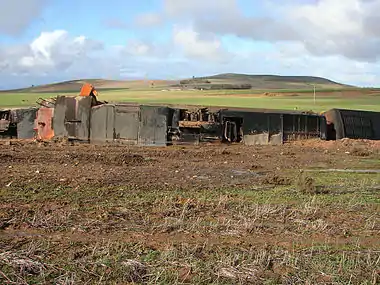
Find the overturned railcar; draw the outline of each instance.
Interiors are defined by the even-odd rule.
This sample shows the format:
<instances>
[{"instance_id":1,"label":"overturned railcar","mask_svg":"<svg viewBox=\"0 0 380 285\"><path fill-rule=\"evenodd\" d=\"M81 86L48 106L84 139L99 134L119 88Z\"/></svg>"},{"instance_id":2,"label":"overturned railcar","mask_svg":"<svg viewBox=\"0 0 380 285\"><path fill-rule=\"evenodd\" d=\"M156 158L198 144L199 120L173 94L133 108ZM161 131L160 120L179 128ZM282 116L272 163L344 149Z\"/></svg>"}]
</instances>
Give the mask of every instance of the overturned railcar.
<instances>
[{"instance_id":1,"label":"overturned railcar","mask_svg":"<svg viewBox=\"0 0 380 285\"><path fill-rule=\"evenodd\" d=\"M164 146L168 144L168 126L170 114L170 108L158 106L144 106L129 104L104 104L92 108L91 112L90 135L90 141L96 143L116 143L136 145L157 146Z\"/></svg>"},{"instance_id":2,"label":"overturned railcar","mask_svg":"<svg viewBox=\"0 0 380 285\"><path fill-rule=\"evenodd\" d=\"M12 138L16 138L17 136L17 124L16 120L17 120L15 111L9 110L0 110L0 137L4 138L7 137Z\"/></svg>"},{"instance_id":3,"label":"overturned railcar","mask_svg":"<svg viewBox=\"0 0 380 285\"><path fill-rule=\"evenodd\" d=\"M56 101L55 106L52 125L53 125L54 135L55 138L67 138L70 140L89 141L90 135L90 124L92 107L96 105L96 102L94 98L90 96L84 97L78 96L74 97L66 96L59 96Z\"/></svg>"},{"instance_id":4,"label":"overturned railcar","mask_svg":"<svg viewBox=\"0 0 380 285\"><path fill-rule=\"evenodd\" d=\"M161 106L154 106L122 103L106 104L98 104L90 97L68 97L62 96L57 98L54 112L53 123L54 134L55 138L64 137L74 140L85 141L93 143L116 143L151 146L163 146L173 144L198 144L202 142L215 142L240 143L248 145L263 144L281 144L288 141L312 138L325 138L326 123L323 116L309 113L255 109L229 108L201 108L197 107L189 108Z\"/></svg>"},{"instance_id":5,"label":"overturned railcar","mask_svg":"<svg viewBox=\"0 0 380 285\"><path fill-rule=\"evenodd\" d=\"M25 139L33 139L35 134L34 131L34 122L38 108L19 108L21 109L16 109L0 110L0 137L5 138L9 138L14 139L12 138Z\"/></svg>"},{"instance_id":6,"label":"overturned railcar","mask_svg":"<svg viewBox=\"0 0 380 285\"><path fill-rule=\"evenodd\" d=\"M325 139L326 135L326 123L324 117L317 114L300 112L281 111L253 109L242 110L235 110L227 109L221 111L221 122L223 126L223 139L230 141L242 142L247 145L264 144L281 144L287 141L300 140L304 139L317 138Z\"/></svg>"},{"instance_id":7,"label":"overturned railcar","mask_svg":"<svg viewBox=\"0 0 380 285\"><path fill-rule=\"evenodd\" d=\"M266 144L281 144L287 141L315 138L325 139L326 135L326 123L324 117L317 114L283 111L256 109L230 108L226 109L216 109L213 111L206 108L193 111L182 109L179 110L179 114L173 121L179 120L177 125L171 127L175 130L173 141L187 143L191 142L195 143L216 140L229 143L242 143L247 145Z\"/></svg>"},{"instance_id":8,"label":"overturned railcar","mask_svg":"<svg viewBox=\"0 0 380 285\"><path fill-rule=\"evenodd\" d=\"M359 139L363 139L380 140L380 112L366 111L355 110L339 109L331 109L323 114L326 119L327 125L327 140L335 140L344 138Z\"/></svg>"},{"instance_id":9,"label":"overturned railcar","mask_svg":"<svg viewBox=\"0 0 380 285\"><path fill-rule=\"evenodd\" d=\"M56 101L52 119L52 126L51 130L54 134L54 138L66 138L70 140L95 143L116 143L136 145L148 145L163 146L168 144L168 129L171 122L172 113L170 108L161 106L150 106L131 104L116 103L112 104L100 104L93 96L79 96L75 97L59 96ZM40 121L44 121L42 126L46 126L49 120L49 116L40 116ZM49 130L41 129L45 132Z\"/></svg>"},{"instance_id":10,"label":"overturned railcar","mask_svg":"<svg viewBox=\"0 0 380 285\"><path fill-rule=\"evenodd\" d=\"M282 144L286 142L313 138L326 139L339 139L343 138L364 139L380 139L380 112L372 112L352 110L333 109L323 114L307 112L245 108L230 108L214 107L206 108L196 107L139 105L131 103L108 103L98 101L95 95L91 94L87 96L59 96L53 100L40 102L41 108L6 110L0 111L0 137L27 139L35 138L41 140L60 138L92 143L114 143L149 146L162 146L180 144L198 144L204 142L240 143L246 145L269 144Z\"/></svg>"}]
</instances>

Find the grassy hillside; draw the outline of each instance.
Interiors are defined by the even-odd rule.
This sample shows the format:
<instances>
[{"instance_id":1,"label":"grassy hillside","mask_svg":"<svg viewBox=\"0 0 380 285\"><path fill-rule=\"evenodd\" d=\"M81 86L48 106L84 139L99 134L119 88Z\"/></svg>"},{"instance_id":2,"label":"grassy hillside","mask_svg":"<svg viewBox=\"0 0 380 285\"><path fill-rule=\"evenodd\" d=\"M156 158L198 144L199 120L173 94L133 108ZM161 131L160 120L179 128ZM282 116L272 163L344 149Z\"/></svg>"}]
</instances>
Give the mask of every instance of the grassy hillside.
<instances>
[{"instance_id":1,"label":"grassy hillside","mask_svg":"<svg viewBox=\"0 0 380 285\"><path fill-rule=\"evenodd\" d=\"M306 84L304 83L317 84L329 84L343 86L348 86L333 81L325 78L309 76L290 76L268 75L253 75L241 74L228 73L224 74L221 74L208 77L208 78L213 79L229 79L233 80L256 81L276 82L293 83L301 83Z\"/></svg>"},{"instance_id":2,"label":"grassy hillside","mask_svg":"<svg viewBox=\"0 0 380 285\"><path fill-rule=\"evenodd\" d=\"M78 80L74 80L55 83L43 85L36 86L14 90L4 91L0 91L0 94L5 92L20 93L79 93L81 88L84 83L89 83L93 85L98 90L107 91L129 89L136 89L156 87L164 87L177 82L172 81L156 80L135 80L125 81L117 80L95 79L80 79Z\"/></svg>"},{"instance_id":3,"label":"grassy hillside","mask_svg":"<svg viewBox=\"0 0 380 285\"><path fill-rule=\"evenodd\" d=\"M82 79L55 83L14 90L10 90L11 92L24 93L65 93L78 92L83 84L87 82L95 86L99 90L108 91L124 89L140 90L143 89L170 89L178 87L189 89L197 88L222 90L223 89L235 89L227 87L232 85L237 86L245 85L249 88L242 88L265 92L265 90L288 91L295 90L297 91L313 89L313 85L320 89L344 89L352 87L351 86L338 83L325 78L305 76L288 76L266 75L251 75L243 74L227 73L204 77L199 77L175 81L176 80L131 80L125 81L117 80L95 79ZM180 82L186 82L186 84L180 84ZM0 91L2 93L8 91Z\"/></svg>"},{"instance_id":4,"label":"grassy hillside","mask_svg":"<svg viewBox=\"0 0 380 285\"><path fill-rule=\"evenodd\" d=\"M242 107L296 110L307 110L322 111L334 108L343 108L380 111L380 89L356 88L334 82L324 78L312 77L228 74L221 74L208 77L207 80L213 83L204 83L206 84L240 84L253 84L255 88L243 90L195 90L189 86L178 88L178 82L158 80L152 81L141 80L129 81L120 81L95 79L70 81L18 90L0 92L0 108L35 106L37 98L49 98L66 94L71 96L78 94L83 83L88 82L94 85L99 92L99 100L113 102L135 102L145 104L200 105L207 106ZM304 81L316 85L316 103L314 103L312 85L303 85Z\"/></svg>"},{"instance_id":5,"label":"grassy hillside","mask_svg":"<svg viewBox=\"0 0 380 285\"><path fill-rule=\"evenodd\" d=\"M330 89L335 89L350 88L354 86L351 86L335 82L326 78L306 76L290 76L268 75L251 75L243 74L227 73L212 76L191 78L180 82L188 88L196 88L213 89L216 85L221 87L231 85L232 87L236 87L244 85L247 87L242 89L263 89L267 90L280 89L293 89L297 90L302 89L311 89L314 85L319 88Z\"/></svg>"}]
</instances>

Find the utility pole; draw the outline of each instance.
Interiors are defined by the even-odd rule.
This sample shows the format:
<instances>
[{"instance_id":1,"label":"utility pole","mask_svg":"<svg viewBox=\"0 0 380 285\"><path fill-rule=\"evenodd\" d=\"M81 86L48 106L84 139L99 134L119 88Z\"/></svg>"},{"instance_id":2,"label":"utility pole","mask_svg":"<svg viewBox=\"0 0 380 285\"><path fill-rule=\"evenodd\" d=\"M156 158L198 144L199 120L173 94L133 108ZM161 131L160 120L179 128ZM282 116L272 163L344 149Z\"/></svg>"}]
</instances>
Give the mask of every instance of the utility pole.
<instances>
[{"instance_id":1,"label":"utility pole","mask_svg":"<svg viewBox=\"0 0 380 285\"><path fill-rule=\"evenodd\" d=\"M306 85L313 86L313 101L315 105L316 103L316 85L315 84L307 83L306 84Z\"/></svg>"}]
</instances>

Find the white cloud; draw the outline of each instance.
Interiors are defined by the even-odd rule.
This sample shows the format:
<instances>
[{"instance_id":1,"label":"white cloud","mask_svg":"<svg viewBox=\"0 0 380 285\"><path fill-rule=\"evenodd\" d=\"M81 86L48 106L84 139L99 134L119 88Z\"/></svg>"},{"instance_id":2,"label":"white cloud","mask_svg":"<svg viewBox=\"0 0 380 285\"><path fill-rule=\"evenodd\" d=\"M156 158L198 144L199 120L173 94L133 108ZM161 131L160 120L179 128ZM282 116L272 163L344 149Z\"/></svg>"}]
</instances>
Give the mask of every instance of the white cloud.
<instances>
[{"instance_id":1,"label":"white cloud","mask_svg":"<svg viewBox=\"0 0 380 285\"><path fill-rule=\"evenodd\" d=\"M209 34L202 37L199 33L195 32L192 28L175 28L173 34L173 40L175 45L184 53L186 57L190 58L201 59L205 61L217 61L221 62L226 60L226 57L231 56L227 51L225 51L220 40L219 40L214 36Z\"/></svg>"},{"instance_id":2,"label":"white cloud","mask_svg":"<svg viewBox=\"0 0 380 285\"><path fill-rule=\"evenodd\" d=\"M31 72L45 72L52 69L62 70L63 71L72 65L78 60L94 51L98 50L102 48L102 43L88 39L84 36L70 37L67 31L61 30L57 30L52 32L44 32L29 45L29 53L21 58L18 64L21 68L25 68Z\"/></svg>"},{"instance_id":3,"label":"white cloud","mask_svg":"<svg viewBox=\"0 0 380 285\"><path fill-rule=\"evenodd\" d=\"M340 55L327 55L323 57L316 56L308 51L305 46L300 43L279 43L274 45L275 49L269 56L269 61L266 63L270 65L275 74L276 70L285 75L304 75L324 77L338 82L355 85L356 84L362 86L375 86L380 84L380 68L377 63L362 62L348 59Z\"/></svg>"},{"instance_id":4,"label":"white cloud","mask_svg":"<svg viewBox=\"0 0 380 285\"><path fill-rule=\"evenodd\" d=\"M68 35L66 31L58 30L53 32L49 33L44 32L36 39L30 44L30 48L31 54L23 57L20 60L20 65L26 67L30 67L32 68L38 66L52 66L56 63L52 57L55 49L58 48L62 48L58 45L65 43Z\"/></svg>"},{"instance_id":5,"label":"white cloud","mask_svg":"<svg viewBox=\"0 0 380 285\"><path fill-rule=\"evenodd\" d=\"M127 30L138 27L157 28L157 33L161 33L159 42L155 42L153 38L147 38L154 33L139 34L139 38L129 40L121 46L103 47L101 43L83 36L74 36L63 30L42 33L28 45L0 46L0 74L4 82L13 74L33 81L40 76L53 79L82 77L101 77L114 78L136 76L147 74L151 77L185 77L195 75L205 75L224 72L257 73L269 73L289 75L315 75L350 84L371 85L380 84L380 61L380 28L377 24L380 19L377 13L380 7L380 0L306 0L284 1L280 6L276 0L256 1L261 9L255 16L249 16L249 11L243 11L237 0L195 0L191 1L163 0L162 11L145 13L125 22L116 19L108 21L108 26ZM22 25L13 24L13 30L0 24L0 33L14 33L22 31L40 12L44 1L30 0L40 3L37 10L30 11L32 16ZM170 24L174 27L171 34L167 35L166 24ZM251 52L249 45L255 46ZM239 43L245 43L244 49Z\"/></svg>"},{"instance_id":6,"label":"white cloud","mask_svg":"<svg viewBox=\"0 0 380 285\"><path fill-rule=\"evenodd\" d=\"M309 52L301 42L277 43L270 50L257 49L251 51L248 47L244 52L226 50L221 40L214 35L202 34L195 31L190 27L176 27L173 31L173 41L171 46L162 46L149 41L133 40L128 41L125 46L104 47L98 42L82 36L72 36L68 32L61 30L43 33L28 45L4 46L0 48L0 76L7 85L2 88L25 86L79 78L110 78L115 79L148 78L176 78L207 75L225 72L232 72L256 74L309 75L326 77L339 82L369 86L380 84L380 67L376 64L348 60L342 56L334 55L323 57L318 57ZM242 43L244 39L236 39L237 46Z\"/></svg>"},{"instance_id":7,"label":"white cloud","mask_svg":"<svg viewBox=\"0 0 380 285\"><path fill-rule=\"evenodd\" d=\"M10 47L3 47L0 51L0 66L2 66L2 73L25 74L45 74L52 71L63 72L78 61L81 61L85 57L102 48L102 43L88 39L84 36L72 37L65 30L57 30L52 32L43 32L34 40L28 45L22 45Z\"/></svg>"},{"instance_id":8,"label":"white cloud","mask_svg":"<svg viewBox=\"0 0 380 285\"><path fill-rule=\"evenodd\" d=\"M363 61L378 61L380 54L378 47L380 44L380 27L375 24L380 18L377 11L380 7L380 0L347 0L343 1L335 0L322 0L314 4L307 4L290 7L288 7L288 16L292 25L296 26L301 36L299 40L303 40L306 48L311 52L317 55L322 56L332 54L344 56L351 59Z\"/></svg>"},{"instance_id":9,"label":"white cloud","mask_svg":"<svg viewBox=\"0 0 380 285\"><path fill-rule=\"evenodd\" d=\"M314 32L321 33L326 37L339 36L339 35L346 36L352 36L358 33L362 32L362 26L361 19L364 15L364 11L362 1L356 0L347 0L343 1L329 0L324 0L313 4L299 5L290 11L290 16L294 18L295 22L299 21L306 22L313 27Z\"/></svg>"},{"instance_id":10,"label":"white cloud","mask_svg":"<svg viewBox=\"0 0 380 285\"><path fill-rule=\"evenodd\" d=\"M0 75L1 81L0 88L15 88L66 80L82 78L93 78L128 79L139 77L143 74L148 74L154 78L163 78L172 75L173 66L177 66L177 62L184 61L184 58L171 58L165 46L158 46L149 41L129 40L125 46L104 46L101 42L82 36L73 36L63 29L49 32L43 32L29 44L9 45L0 45Z\"/></svg>"},{"instance_id":11,"label":"white cloud","mask_svg":"<svg viewBox=\"0 0 380 285\"><path fill-rule=\"evenodd\" d=\"M25 30L29 25L32 21L39 17L43 9L48 1L46 0L0 0L0 34L15 35L19 34Z\"/></svg>"},{"instance_id":12,"label":"white cloud","mask_svg":"<svg viewBox=\"0 0 380 285\"><path fill-rule=\"evenodd\" d=\"M219 35L233 35L255 41L264 41L273 43L280 42L297 42L303 44L309 52L317 56L334 55L341 55L349 59L361 61L377 61L380 56L380 27L378 23L380 19L378 12L380 8L380 0L329 0L307 1L302 0L285 2L278 6L278 1L264 1L260 3L261 8L265 13L261 12L259 16L248 16L244 13L236 0L212 0L208 1L198 0L188 1L164 0L163 14L169 17L178 24L192 24L196 32L202 33L211 33Z\"/></svg>"}]
</instances>

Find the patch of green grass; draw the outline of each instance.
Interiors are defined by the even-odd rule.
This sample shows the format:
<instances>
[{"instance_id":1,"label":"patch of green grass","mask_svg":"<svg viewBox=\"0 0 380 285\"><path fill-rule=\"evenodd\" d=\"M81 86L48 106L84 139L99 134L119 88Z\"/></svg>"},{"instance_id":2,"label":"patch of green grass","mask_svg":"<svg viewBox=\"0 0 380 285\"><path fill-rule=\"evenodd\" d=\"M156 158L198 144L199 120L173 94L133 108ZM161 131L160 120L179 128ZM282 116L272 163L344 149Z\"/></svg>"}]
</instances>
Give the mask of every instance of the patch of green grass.
<instances>
[{"instance_id":1,"label":"patch of green grass","mask_svg":"<svg viewBox=\"0 0 380 285\"><path fill-rule=\"evenodd\" d=\"M127 90L122 89L118 90L112 90L100 91L99 100L114 102L133 102L147 104L201 105L210 106L240 107L255 108L285 109L288 110L302 110L325 111L332 108L340 108L366 110L380 111L380 96L364 95L360 97L344 97L339 92L335 92L330 95L317 96L316 104L313 101L313 94L296 90L272 90L269 92L295 92L299 96L277 96L273 97L257 96L264 90L237 90L195 91L191 90L177 91L163 91L155 89ZM0 93L0 107L14 107L35 105L37 98L49 98L57 96L57 93L34 93ZM74 93L66 93L72 96Z\"/></svg>"},{"instance_id":2,"label":"patch of green grass","mask_svg":"<svg viewBox=\"0 0 380 285\"><path fill-rule=\"evenodd\" d=\"M194 105L217 106L235 107L258 108L284 109L291 110L303 110L324 111L333 108L360 109L361 110L380 110L380 98L375 100L370 98L351 99L345 98L345 99L334 97L326 97L318 98L316 104L313 103L312 97L305 96L291 97L268 97L246 96L211 96L195 94L191 96L184 94L174 94L166 95L160 94L158 95L153 93L146 96L132 95L122 95L116 97L110 94L102 98L113 100L128 101L148 104L149 103Z\"/></svg>"},{"instance_id":3,"label":"patch of green grass","mask_svg":"<svg viewBox=\"0 0 380 285\"><path fill-rule=\"evenodd\" d=\"M376 169L380 169L380 159L372 158L365 158L367 159L363 159L358 162L357 163L357 167L360 168Z\"/></svg>"},{"instance_id":4,"label":"patch of green grass","mask_svg":"<svg viewBox=\"0 0 380 285\"><path fill-rule=\"evenodd\" d=\"M126 187L105 187L96 189L85 186L78 188L65 187L57 185L49 185L37 183L22 187L15 185L5 188L0 188L0 193L3 202L11 203L17 201L21 203L48 203L53 202L76 205L84 211L89 211L111 206L119 205L124 207L128 205L132 208L143 208L149 205L163 205L163 203L175 203L176 196L184 200L197 201L206 205L211 205L227 196L229 206L239 208L239 205L263 205L267 204L276 205L301 205L309 201L313 194L299 191L295 174L290 174L291 185L264 185L260 187L226 187L215 189L195 189L191 190L178 188L156 189L156 191L143 191ZM315 185L324 191L315 196L318 201L326 206L341 205L350 205L354 199L357 204L364 205L380 205L380 198L377 194L380 178L380 174L342 173L324 173L313 172L306 174L315 181Z\"/></svg>"},{"instance_id":5,"label":"patch of green grass","mask_svg":"<svg viewBox=\"0 0 380 285\"><path fill-rule=\"evenodd\" d=\"M55 97L58 95L55 93L0 93L0 108L21 107L37 106L36 101L40 98L46 99L49 98Z\"/></svg>"},{"instance_id":6,"label":"patch of green grass","mask_svg":"<svg viewBox=\"0 0 380 285\"><path fill-rule=\"evenodd\" d=\"M312 95L313 95L314 91L313 88L301 89L294 88L294 89L289 88L285 89L277 89L273 88L275 89L259 89L227 90L214 90L210 91L206 90L203 92L213 92L226 95L231 93L238 94L250 94L254 93L258 94L269 93L286 93L303 94L308 93ZM348 91L359 91L359 92L364 89L356 88L326 88L322 87L315 90L317 94L322 92L325 93L336 93L337 95L340 93Z\"/></svg>"}]
</instances>

